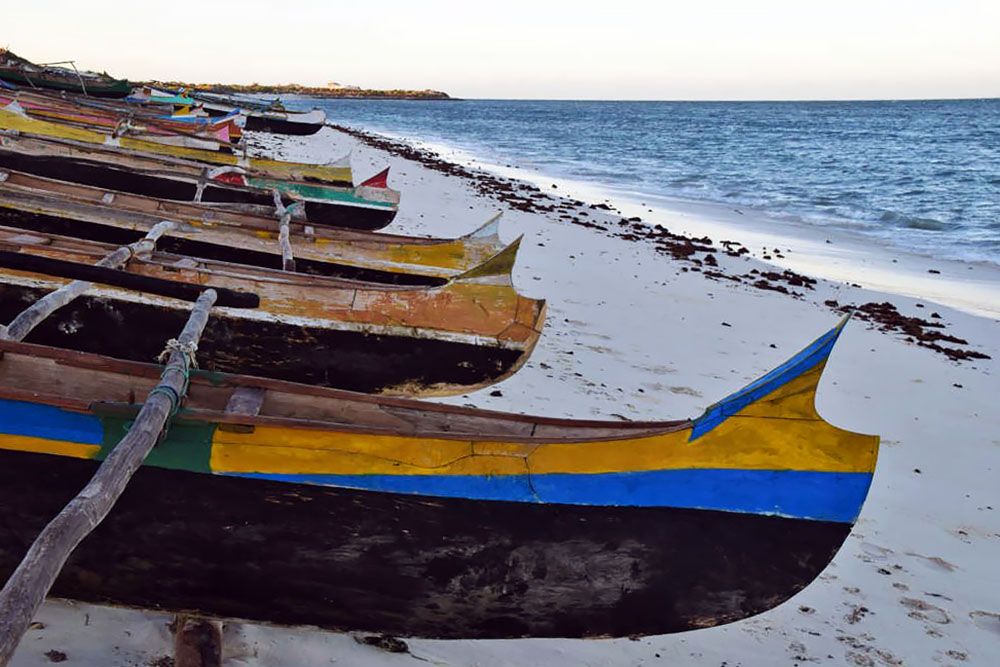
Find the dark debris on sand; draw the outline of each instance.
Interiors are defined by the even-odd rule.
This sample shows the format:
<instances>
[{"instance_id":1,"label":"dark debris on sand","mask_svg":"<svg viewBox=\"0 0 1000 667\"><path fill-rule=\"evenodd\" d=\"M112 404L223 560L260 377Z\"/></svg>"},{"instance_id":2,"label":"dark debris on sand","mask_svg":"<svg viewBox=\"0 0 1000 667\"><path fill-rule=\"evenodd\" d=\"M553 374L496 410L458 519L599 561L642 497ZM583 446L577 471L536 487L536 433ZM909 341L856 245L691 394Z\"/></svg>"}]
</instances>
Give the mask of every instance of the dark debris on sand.
<instances>
[{"instance_id":1,"label":"dark debris on sand","mask_svg":"<svg viewBox=\"0 0 1000 667\"><path fill-rule=\"evenodd\" d=\"M585 219L590 216L585 209L616 210L606 204L586 204L581 201L543 192L536 186L453 163L441 158L437 153L361 130L340 125L329 124L335 129L353 137L367 145L418 163L432 170L466 179L471 182L478 194L507 204L515 209L531 213L558 213L559 218L570 223L629 241L652 243L658 253L691 266L681 270L699 272L707 279L738 283L761 290L778 292L796 298L804 298L803 290L814 290L818 280L787 269L780 271L761 271L755 268L742 275L728 272L720 268L716 255L724 255L735 258L750 254L750 250L742 243L724 239L716 246L709 237L692 237L672 232L661 225L644 224L640 217L622 218L609 226ZM840 306L836 301L826 300L825 305L840 312L854 310L859 319L871 322L883 331L902 334L910 341L945 355L955 361L991 358L982 352L945 346L941 344L968 345L966 340L942 332L944 324L902 315L891 303L867 303L860 306Z\"/></svg>"},{"instance_id":2,"label":"dark debris on sand","mask_svg":"<svg viewBox=\"0 0 1000 667\"><path fill-rule=\"evenodd\" d=\"M872 323L882 331L898 333L906 336L906 340L940 353L955 361L982 359L989 359L990 356L978 351L945 346L940 343L949 343L953 345L969 345L967 340L943 332L944 324L940 322L933 322L922 318L907 316L900 313L894 304L887 302L877 303L871 302L856 306L840 306L835 301L826 303L840 312L854 311L854 317Z\"/></svg>"}]
</instances>

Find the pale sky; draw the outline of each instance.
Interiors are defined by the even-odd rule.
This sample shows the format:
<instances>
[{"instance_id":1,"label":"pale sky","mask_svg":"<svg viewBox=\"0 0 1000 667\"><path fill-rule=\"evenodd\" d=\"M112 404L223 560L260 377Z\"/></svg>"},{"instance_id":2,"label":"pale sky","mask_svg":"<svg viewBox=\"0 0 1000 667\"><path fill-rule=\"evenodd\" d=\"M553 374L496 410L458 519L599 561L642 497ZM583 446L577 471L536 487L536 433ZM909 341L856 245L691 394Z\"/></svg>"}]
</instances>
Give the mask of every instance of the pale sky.
<instances>
[{"instance_id":1,"label":"pale sky","mask_svg":"<svg viewBox=\"0 0 1000 667\"><path fill-rule=\"evenodd\" d=\"M91 0L32 0L13 4L4 13L2 45L38 63L74 58L80 66L134 79L175 79L204 82L325 84L328 80L374 88L435 88L459 97L578 99L877 99L1000 96L1000 0L748 0L688 0L684 2L621 0L454 2L442 0L357 0L353 2L301 0L166 2Z\"/></svg>"}]
</instances>

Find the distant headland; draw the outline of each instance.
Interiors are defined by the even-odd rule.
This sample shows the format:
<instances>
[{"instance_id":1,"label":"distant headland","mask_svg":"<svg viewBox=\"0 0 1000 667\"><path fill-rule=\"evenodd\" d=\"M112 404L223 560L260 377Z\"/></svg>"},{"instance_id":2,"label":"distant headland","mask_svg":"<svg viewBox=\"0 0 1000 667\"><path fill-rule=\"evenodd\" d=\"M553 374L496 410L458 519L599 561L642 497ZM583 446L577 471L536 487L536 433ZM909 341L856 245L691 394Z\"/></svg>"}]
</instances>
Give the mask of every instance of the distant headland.
<instances>
[{"instance_id":1,"label":"distant headland","mask_svg":"<svg viewBox=\"0 0 1000 667\"><path fill-rule=\"evenodd\" d=\"M183 88L194 91L228 94L253 94L257 95L280 94L306 95L314 97L331 98L382 99L417 100L450 100L454 99L445 92L428 89L422 90L390 89L370 89L331 82L325 86L307 86L293 83L289 84L241 84L162 82L149 81L142 84L173 89Z\"/></svg>"}]
</instances>

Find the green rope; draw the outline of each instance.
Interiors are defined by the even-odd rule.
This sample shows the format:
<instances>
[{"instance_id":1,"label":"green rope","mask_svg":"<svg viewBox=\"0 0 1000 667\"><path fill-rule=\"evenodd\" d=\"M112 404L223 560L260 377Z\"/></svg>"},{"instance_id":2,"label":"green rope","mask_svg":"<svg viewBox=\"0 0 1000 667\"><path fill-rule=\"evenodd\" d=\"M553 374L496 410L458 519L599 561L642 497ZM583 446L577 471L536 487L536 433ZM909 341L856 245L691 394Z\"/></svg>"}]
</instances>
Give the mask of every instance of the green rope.
<instances>
[{"instance_id":1,"label":"green rope","mask_svg":"<svg viewBox=\"0 0 1000 667\"><path fill-rule=\"evenodd\" d=\"M147 399L157 394L165 395L170 402L169 418L160 435L159 442L163 441L166 437L169 429L170 421L179 411L182 401L188 390L190 382L190 371L192 367L197 367L196 355L197 347L195 343L184 344L172 338L167 343L159 358L161 362L168 361L171 353L176 352L182 356L183 369L168 367L163 370L160 377L160 383L149 392ZM170 371L180 371L183 375L183 384L180 392L165 384L166 375Z\"/></svg>"}]
</instances>

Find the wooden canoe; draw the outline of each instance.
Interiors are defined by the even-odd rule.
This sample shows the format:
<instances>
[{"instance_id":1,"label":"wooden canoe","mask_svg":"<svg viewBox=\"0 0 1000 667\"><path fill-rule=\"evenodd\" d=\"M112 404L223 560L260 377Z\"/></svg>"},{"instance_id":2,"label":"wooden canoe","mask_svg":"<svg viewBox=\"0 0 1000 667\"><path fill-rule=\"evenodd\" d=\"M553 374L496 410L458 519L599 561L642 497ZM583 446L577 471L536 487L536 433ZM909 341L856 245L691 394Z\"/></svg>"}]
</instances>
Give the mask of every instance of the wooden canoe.
<instances>
[{"instance_id":1,"label":"wooden canoe","mask_svg":"<svg viewBox=\"0 0 1000 667\"><path fill-rule=\"evenodd\" d=\"M188 401L110 515L69 559L51 594L72 599L299 626L441 638L586 637L657 635L729 623L772 609L805 588L831 562L858 517L875 469L878 440L826 424L814 407L817 385L842 323L767 375L713 405L695 420L637 423L559 420L352 394L261 379L194 372ZM161 367L11 342L0 342L0 580L9 575L36 533L86 481L137 413L136 401L157 382Z\"/></svg>"},{"instance_id":2,"label":"wooden canoe","mask_svg":"<svg viewBox=\"0 0 1000 667\"><path fill-rule=\"evenodd\" d=\"M260 306L253 310L220 307L203 335L199 349L205 355L202 367L388 395L446 395L462 393L498 382L519 369L534 348L544 322L545 302L518 295L510 279L518 242L488 261L438 288L399 287L336 279L157 252L149 258L134 257L123 270L96 269L94 265L117 246L0 227L0 322L9 322L28 304L72 279L90 280L100 285L54 313L28 337L29 341L143 361L155 357L163 343L157 334L186 319L188 308L178 290L197 293L208 286L258 296Z\"/></svg>"},{"instance_id":3,"label":"wooden canoe","mask_svg":"<svg viewBox=\"0 0 1000 667\"><path fill-rule=\"evenodd\" d=\"M237 211L219 204L173 202L42 178L21 172L0 170L0 224L41 232L119 244L132 243L161 220L168 219L183 224L161 243L161 247L179 254L273 268L281 267L276 219L271 208L246 206ZM291 219L291 240L299 272L398 285L438 285L496 255L504 246L498 235L500 214L463 237L448 239L405 236L307 225L303 220Z\"/></svg>"},{"instance_id":4,"label":"wooden canoe","mask_svg":"<svg viewBox=\"0 0 1000 667\"><path fill-rule=\"evenodd\" d=\"M246 158L211 150L202 150L180 146L171 146L129 137L112 138L108 133L68 126L48 121L31 118L21 111L8 105L0 108L0 129L11 130L51 139L63 139L94 146L109 146L140 154L165 158L176 158L219 166L243 167L249 174L263 178L283 179L321 184L348 186L353 185L353 176L349 165L339 161L324 165L300 163L254 157Z\"/></svg>"},{"instance_id":5,"label":"wooden canoe","mask_svg":"<svg viewBox=\"0 0 1000 667\"><path fill-rule=\"evenodd\" d=\"M145 87L132 95L131 100L155 106L171 105L175 109L187 109L196 108L209 116L217 117L238 111L246 116L245 129L258 132L291 135L311 135L317 133L326 123L326 112L318 107L308 111L288 110L279 104L266 104L233 98L229 96L205 93L179 94Z\"/></svg>"},{"instance_id":6,"label":"wooden canoe","mask_svg":"<svg viewBox=\"0 0 1000 667\"><path fill-rule=\"evenodd\" d=\"M309 111L297 111L282 109L248 107L245 103L222 104L199 98L198 102L210 116L231 113L236 110L246 114L245 130L265 133L301 136L315 134L326 124L326 112L316 107Z\"/></svg>"},{"instance_id":7,"label":"wooden canoe","mask_svg":"<svg viewBox=\"0 0 1000 667\"><path fill-rule=\"evenodd\" d=\"M50 114L55 122L64 122L63 113L79 113L101 117L97 122L103 125L105 116L113 116L117 120L127 118L141 121L150 126L150 132L211 133L227 132L229 141L236 144L242 136L242 127L245 123L245 117L235 112L226 116L198 118L183 116L176 118L169 114L165 116L157 110L126 100L106 100L37 90L16 89L4 95L15 97L27 113L48 120ZM216 139L223 139L215 134Z\"/></svg>"},{"instance_id":8,"label":"wooden canoe","mask_svg":"<svg viewBox=\"0 0 1000 667\"><path fill-rule=\"evenodd\" d=\"M229 123L223 123L218 126L203 126L175 123L168 125L168 121L160 122L154 119L137 116L126 111L120 112L101 107L91 106L86 107L63 100L22 92L7 94L0 92L0 105L9 109L22 110L28 117L72 127L96 131L118 137L126 136L151 142L177 146L183 146L207 150L233 152Z\"/></svg>"},{"instance_id":9,"label":"wooden canoe","mask_svg":"<svg viewBox=\"0 0 1000 667\"><path fill-rule=\"evenodd\" d=\"M164 199L273 206L273 192L279 192L284 203L302 202L306 217L312 224L372 231L383 228L395 218L399 204L399 192L385 187L384 177L375 185L362 184L356 187L342 187L304 180L289 180L257 175L243 167L216 167L195 161L161 156L75 141L20 133L0 134L0 168L23 171L40 176ZM5 112L0 108L0 127Z\"/></svg>"},{"instance_id":10,"label":"wooden canoe","mask_svg":"<svg viewBox=\"0 0 1000 667\"><path fill-rule=\"evenodd\" d=\"M0 79L16 84L26 85L35 88L42 88L84 94L95 97L114 98L123 98L131 93L132 85L126 80L115 79L105 74L98 74L90 72L80 72L60 67L37 65L4 49L0 49Z\"/></svg>"}]
</instances>

